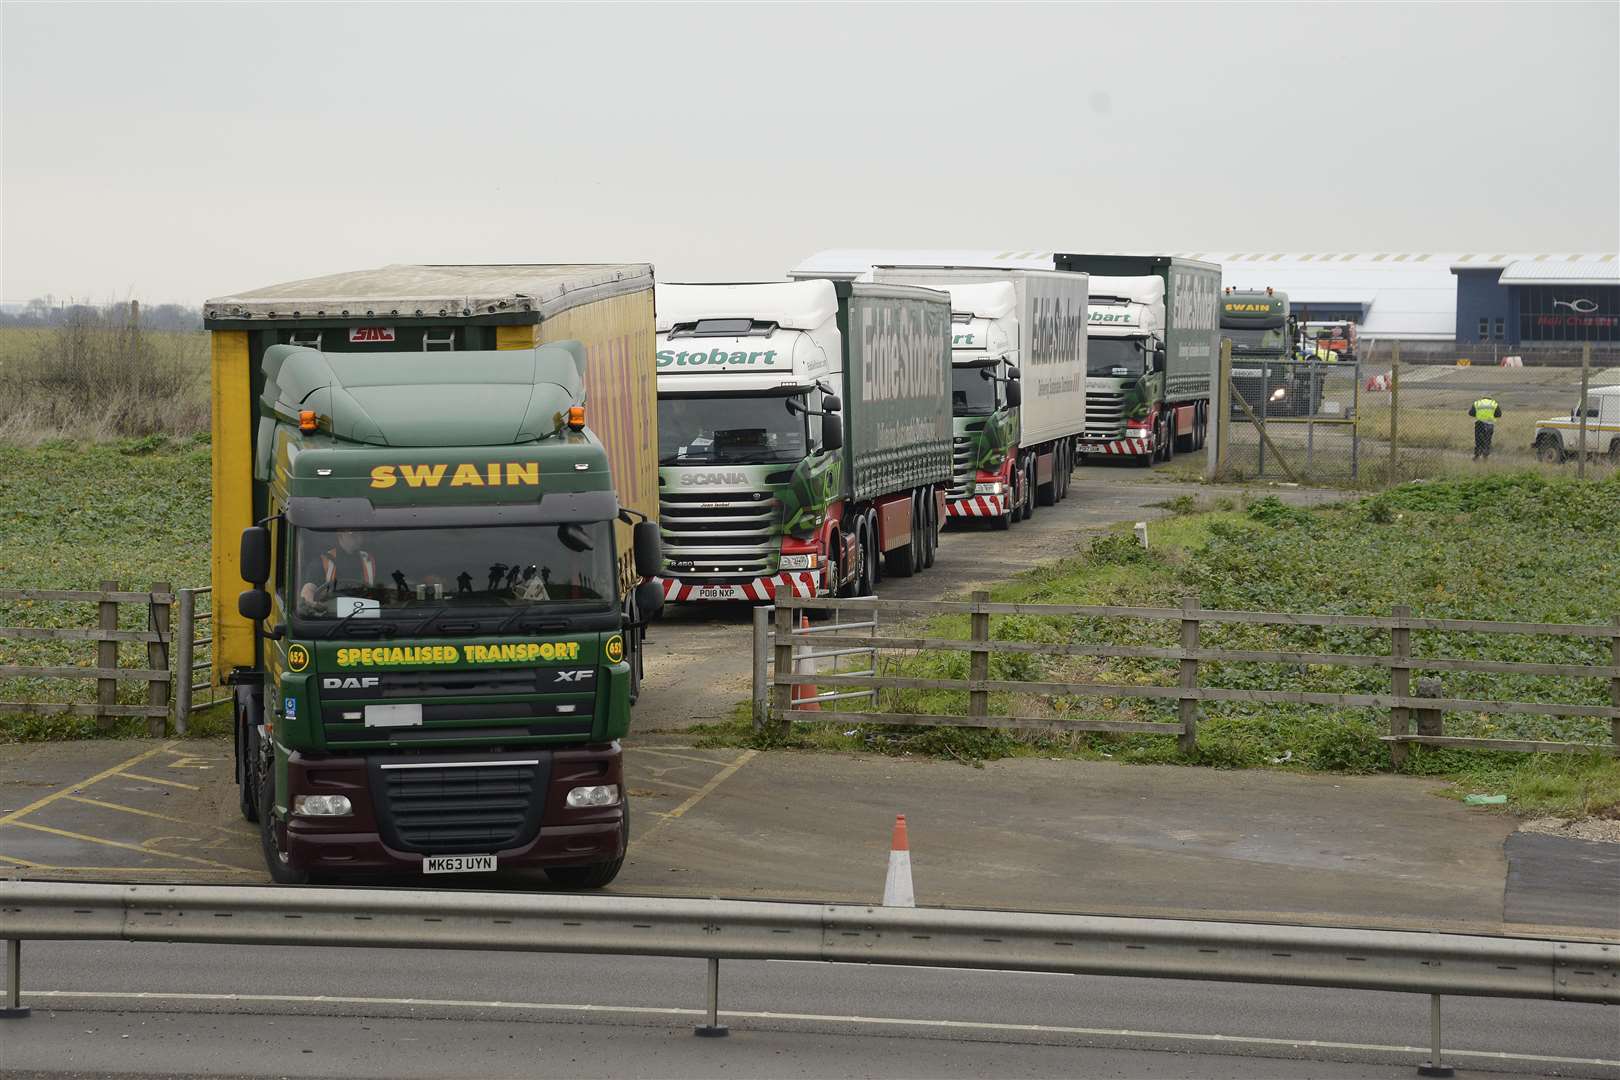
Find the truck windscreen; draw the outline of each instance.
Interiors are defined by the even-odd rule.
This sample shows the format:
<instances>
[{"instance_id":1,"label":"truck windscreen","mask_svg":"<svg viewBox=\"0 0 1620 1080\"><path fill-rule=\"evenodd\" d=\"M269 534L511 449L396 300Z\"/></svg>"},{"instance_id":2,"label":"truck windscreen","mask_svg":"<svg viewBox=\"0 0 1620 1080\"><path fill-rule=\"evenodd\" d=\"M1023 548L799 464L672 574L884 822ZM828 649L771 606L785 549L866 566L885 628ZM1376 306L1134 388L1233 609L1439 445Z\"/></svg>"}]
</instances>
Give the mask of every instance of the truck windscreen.
<instances>
[{"instance_id":1,"label":"truck windscreen","mask_svg":"<svg viewBox=\"0 0 1620 1080\"><path fill-rule=\"evenodd\" d=\"M1143 338L1108 338L1090 337L1087 342L1088 364L1088 376L1106 378L1135 378L1144 374L1146 353L1142 350Z\"/></svg>"},{"instance_id":2,"label":"truck windscreen","mask_svg":"<svg viewBox=\"0 0 1620 1080\"><path fill-rule=\"evenodd\" d=\"M1221 336L1232 339L1234 351L1244 351L1283 352L1287 346L1283 329L1231 328L1224 327L1220 330Z\"/></svg>"},{"instance_id":3,"label":"truck windscreen","mask_svg":"<svg viewBox=\"0 0 1620 1080\"><path fill-rule=\"evenodd\" d=\"M991 377L994 373L994 366L957 366L952 368L952 413L959 416L988 415L994 412L997 404L996 383Z\"/></svg>"},{"instance_id":4,"label":"truck windscreen","mask_svg":"<svg viewBox=\"0 0 1620 1080\"><path fill-rule=\"evenodd\" d=\"M659 463L664 466L691 464L755 464L798 461L808 453L807 421L802 409L805 404L804 395L713 396L681 394L658 399Z\"/></svg>"},{"instance_id":5,"label":"truck windscreen","mask_svg":"<svg viewBox=\"0 0 1620 1080\"><path fill-rule=\"evenodd\" d=\"M388 618L392 613L418 618L430 609L472 612L531 607L599 609L614 603L616 588L614 539L608 522L541 525L349 530L298 529L294 546L295 610L301 620Z\"/></svg>"}]
</instances>

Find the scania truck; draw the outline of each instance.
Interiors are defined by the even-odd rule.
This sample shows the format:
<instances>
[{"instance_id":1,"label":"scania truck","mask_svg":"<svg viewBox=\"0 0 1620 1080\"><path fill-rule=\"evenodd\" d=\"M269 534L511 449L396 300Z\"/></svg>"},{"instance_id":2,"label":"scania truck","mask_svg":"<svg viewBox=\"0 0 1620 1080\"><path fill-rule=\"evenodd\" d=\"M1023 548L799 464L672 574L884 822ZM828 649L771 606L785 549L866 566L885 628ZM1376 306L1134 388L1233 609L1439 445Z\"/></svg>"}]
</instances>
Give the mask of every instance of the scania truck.
<instances>
[{"instance_id":1,"label":"scania truck","mask_svg":"<svg viewBox=\"0 0 1620 1080\"><path fill-rule=\"evenodd\" d=\"M1086 429L1078 447L1083 456L1116 456L1143 467L1203 447L1210 418L1211 394L1221 338L1216 314L1222 279L1219 265L1175 257L1057 253L1053 258L1057 270L1089 273L1089 342Z\"/></svg>"},{"instance_id":2,"label":"scania truck","mask_svg":"<svg viewBox=\"0 0 1620 1080\"><path fill-rule=\"evenodd\" d=\"M718 285L660 284L657 289L658 451L665 593L670 601L768 601L783 591L796 596L869 595L885 572L904 577L933 564L951 468L950 300L945 293L913 287L812 280L799 282Z\"/></svg>"},{"instance_id":3,"label":"scania truck","mask_svg":"<svg viewBox=\"0 0 1620 1080\"><path fill-rule=\"evenodd\" d=\"M241 596L215 607L214 675L234 688L236 770L242 816L258 823L269 875L279 884L387 872L426 876L541 868L562 887L596 888L613 880L625 856L629 827L620 747L637 689L642 626L662 602L656 512L653 280L649 265L397 266L300 281L206 301L205 325L213 334L213 596Z\"/></svg>"},{"instance_id":4,"label":"scania truck","mask_svg":"<svg viewBox=\"0 0 1620 1080\"><path fill-rule=\"evenodd\" d=\"M1085 424L1087 331L1087 276L1049 271L957 266L875 266L872 273L874 281L945 289L952 299L952 344L953 472L947 495L948 518L987 519L1000 530L1032 515L1037 505L1054 505L1068 494L1075 442Z\"/></svg>"}]
</instances>

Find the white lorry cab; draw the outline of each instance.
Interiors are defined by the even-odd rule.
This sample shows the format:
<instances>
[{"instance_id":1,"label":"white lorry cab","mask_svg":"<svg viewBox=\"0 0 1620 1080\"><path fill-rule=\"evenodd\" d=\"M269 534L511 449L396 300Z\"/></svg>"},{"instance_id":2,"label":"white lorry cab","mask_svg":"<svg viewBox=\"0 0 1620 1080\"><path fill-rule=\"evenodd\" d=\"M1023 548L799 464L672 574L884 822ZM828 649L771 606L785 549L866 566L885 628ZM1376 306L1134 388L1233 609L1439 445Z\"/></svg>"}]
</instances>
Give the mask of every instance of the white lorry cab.
<instances>
[{"instance_id":1,"label":"white lorry cab","mask_svg":"<svg viewBox=\"0 0 1620 1080\"><path fill-rule=\"evenodd\" d=\"M1587 396L1586 437L1587 456L1592 457L1605 457L1612 463L1620 466L1620 385L1589 388ZM1580 405L1578 401L1569 416L1546 419L1536 422L1533 446L1539 460L1550 463L1560 463L1579 456L1581 437Z\"/></svg>"}]
</instances>

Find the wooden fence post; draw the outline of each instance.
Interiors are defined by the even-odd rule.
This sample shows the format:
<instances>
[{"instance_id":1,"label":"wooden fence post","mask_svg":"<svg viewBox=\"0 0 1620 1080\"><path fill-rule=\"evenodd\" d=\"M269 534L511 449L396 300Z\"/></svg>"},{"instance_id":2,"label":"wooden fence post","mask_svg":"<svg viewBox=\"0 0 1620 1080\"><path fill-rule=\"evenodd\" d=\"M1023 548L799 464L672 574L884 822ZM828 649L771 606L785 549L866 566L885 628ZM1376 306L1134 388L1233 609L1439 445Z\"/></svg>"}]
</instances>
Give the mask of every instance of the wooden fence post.
<instances>
[{"instance_id":1,"label":"wooden fence post","mask_svg":"<svg viewBox=\"0 0 1620 1080\"><path fill-rule=\"evenodd\" d=\"M787 714L792 705L794 687L783 680L795 673L791 635L792 629L792 611L778 599L776 606L774 626L774 708L779 718L779 734L786 736L790 730L790 720Z\"/></svg>"},{"instance_id":2,"label":"wooden fence post","mask_svg":"<svg viewBox=\"0 0 1620 1080\"><path fill-rule=\"evenodd\" d=\"M154 582L151 587L153 598L150 602L149 617L149 629L163 635L162 639L149 642L147 648L149 669L169 671L169 647L168 638L171 622L172 595L170 582ZM170 700L170 683L166 681L150 681L148 685L148 704L167 708ZM148 720L148 734L155 737L162 737L166 732L166 716L150 716ZM160 601L155 598L160 594L168 595L169 599Z\"/></svg>"},{"instance_id":3,"label":"wooden fence post","mask_svg":"<svg viewBox=\"0 0 1620 1080\"><path fill-rule=\"evenodd\" d=\"M1613 618L1615 633L1611 640L1611 665L1616 668L1620 668L1620 615ZM1620 675L1611 676L1610 685L1611 705L1620 710ZM1613 718L1611 722L1611 737L1616 746L1620 748L1620 718Z\"/></svg>"},{"instance_id":4,"label":"wooden fence post","mask_svg":"<svg viewBox=\"0 0 1620 1080\"><path fill-rule=\"evenodd\" d=\"M1410 630L1403 622L1411 617L1410 605L1394 605L1391 613L1400 623L1391 629L1392 691L1397 698L1405 698L1410 696L1411 669L1408 663L1411 657ZM1403 736L1409 734L1410 709L1403 706L1393 706L1390 713L1390 735ZM1398 770L1404 763L1409 745L1399 741L1391 741L1392 765Z\"/></svg>"},{"instance_id":5,"label":"wooden fence post","mask_svg":"<svg viewBox=\"0 0 1620 1080\"><path fill-rule=\"evenodd\" d=\"M756 606L752 612L752 722L755 733L764 729L769 709L769 693L767 679L768 654L770 635L769 612L765 606Z\"/></svg>"},{"instance_id":6,"label":"wooden fence post","mask_svg":"<svg viewBox=\"0 0 1620 1080\"><path fill-rule=\"evenodd\" d=\"M973 650L970 654L970 680L983 681L988 679L990 656L988 650ZM974 611L970 616L970 640L976 643L989 641L989 613ZM968 716L976 718L989 716L988 690L971 690L969 697ZM986 591L977 591L971 594L974 605L988 604L991 595Z\"/></svg>"},{"instance_id":7,"label":"wooden fence post","mask_svg":"<svg viewBox=\"0 0 1620 1080\"><path fill-rule=\"evenodd\" d=\"M109 728L116 720L108 710L117 705L117 678L98 678L97 689L97 705L105 711L97 712L96 721L97 727L102 730ZM97 667L103 669L114 669L118 667L118 642L108 637L97 641ZM105 599L99 602L99 630L104 631L116 631L118 627L118 601ZM99 589L106 594L119 591L120 583L114 580L102 580Z\"/></svg>"},{"instance_id":8,"label":"wooden fence post","mask_svg":"<svg viewBox=\"0 0 1620 1080\"><path fill-rule=\"evenodd\" d=\"M1196 690L1199 684L1199 662L1190 655L1199 648L1200 626L1197 615L1200 604L1198 597L1188 596L1182 600L1180 687L1185 690ZM1198 701L1191 697L1182 697L1178 704L1179 717L1183 730L1178 739L1178 748L1184 754L1193 754L1197 748Z\"/></svg>"}]
</instances>

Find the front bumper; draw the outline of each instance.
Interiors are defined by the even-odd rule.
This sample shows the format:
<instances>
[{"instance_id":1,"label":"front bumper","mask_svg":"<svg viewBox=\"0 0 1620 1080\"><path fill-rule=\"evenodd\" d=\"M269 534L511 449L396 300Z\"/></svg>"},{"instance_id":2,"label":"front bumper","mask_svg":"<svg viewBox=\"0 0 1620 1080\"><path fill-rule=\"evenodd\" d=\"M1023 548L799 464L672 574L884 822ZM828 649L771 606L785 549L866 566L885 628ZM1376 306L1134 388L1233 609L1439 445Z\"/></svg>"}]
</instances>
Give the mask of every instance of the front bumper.
<instances>
[{"instance_id":1,"label":"front bumper","mask_svg":"<svg viewBox=\"0 0 1620 1080\"><path fill-rule=\"evenodd\" d=\"M1094 439L1083 439L1077 445L1077 452L1084 454L1113 455L1137 455L1150 454L1154 452L1156 440L1151 433L1147 437L1139 438L1134 437L1102 440Z\"/></svg>"},{"instance_id":2,"label":"front bumper","mask_svg":"<svg viewBox=\"0 0 1620 1080\"><path fill-rule=\"evenodd\" d=\"M318 758L293 752L287 760L288 802L296 795L347 795L354 811L346 817L289 817L287 825L287 858L294 868L328 874L419 871L427 854L496 854L499 870L582 866L610 861L624 855L624 790L622 751L615 743L568 750L531 750L482 753L461 751ZM381 768L496 767L521 762L538 762L545 775L535 790L537 804L526 807L534 826L522 829L512 842L482 851L474 841L465 851L446 851L443 844L422 845L408 842L388 800L374 781ZM567 792L575 786L617 784L622 794L618 807L575 809L566 806Z\"/></svg>"},{"instance_id":3,"label":"front bumper","mask_svg":"<svg viewBox=\"0 0 1620 1080\"><path fill-rule=\"evenodd\" d=\"M1006 512L1007 500L1006 495L968 495L947 500L946 508L947 518L994 518L1003 516Z\"/></svg>"},{"instance_id":4,"label":"front bumper","mask_svg":"<svg viewBox=\"0 0 1620 1080\"><path fill-rule=\"evenodd\" d=\"M797 597L815 597L827 595L824 572L819 570L809 571L790 571L741 583L711 583L666 577L662 579L666 601L673 602L737 601L754 602L769 602L780 593Z\"/></svg>"}]
</instances>

